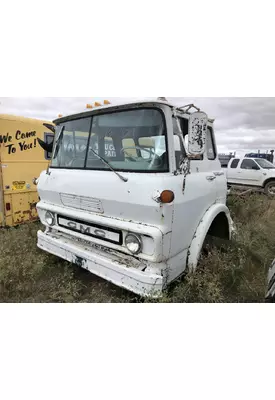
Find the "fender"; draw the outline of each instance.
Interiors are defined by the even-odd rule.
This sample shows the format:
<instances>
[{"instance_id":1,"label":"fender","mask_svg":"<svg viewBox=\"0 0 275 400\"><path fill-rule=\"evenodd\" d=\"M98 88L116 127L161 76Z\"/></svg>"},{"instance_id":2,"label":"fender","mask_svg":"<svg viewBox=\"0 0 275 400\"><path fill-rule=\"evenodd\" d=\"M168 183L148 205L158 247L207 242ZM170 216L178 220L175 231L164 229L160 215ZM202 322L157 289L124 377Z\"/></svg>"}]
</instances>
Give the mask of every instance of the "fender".
<instances>
[{"instance_id":1,"label":"fender","mask_svg":"<svg viewBox=\"0 0 275 400\"><path fill-rule=\"evenodd\" d=\"M263 188L265 188L266 184L267 184L272 181L275 181L275 175L274 177L270 177L265 180L262 185Z\"/></svg>"},{"instance_id":2,"label":"fender","mask_svg":"<svg viewBox=\"0 0 275 400\"><path fill-rule=\"evenodd\" d=\"M199 258L205 239L214 219L221 213L225 213L228 221L229 228L229 232L230 240L232 235L233 227L233 222L230 216L230 212L226 205L222 204L214 204L207 210L200 223L196 231L189 249L189 252L187 264L189 271L194 271L196 270Z\"/></svg>"}]
</instances>

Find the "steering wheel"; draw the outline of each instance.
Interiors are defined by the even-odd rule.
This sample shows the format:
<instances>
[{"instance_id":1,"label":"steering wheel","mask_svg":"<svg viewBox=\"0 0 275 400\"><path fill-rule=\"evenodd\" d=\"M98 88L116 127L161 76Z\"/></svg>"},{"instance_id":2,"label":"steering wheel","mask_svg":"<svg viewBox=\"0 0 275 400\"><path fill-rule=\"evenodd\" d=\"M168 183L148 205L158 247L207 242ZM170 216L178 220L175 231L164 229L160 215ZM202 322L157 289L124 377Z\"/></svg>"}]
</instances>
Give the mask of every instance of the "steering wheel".
<instances>
[{"instance_id":1,"label":"steering wheel","mask_svg":"<svg viewBox=\"0 0 275 400\"><path fill-rule=\"evenodd\" d=\"M142 151L144 151L150 154L150 155L152 154L152 150L149 150L140 146L134 146L136 147L131 147L123 148L122 147L121 152L125 153L131 160L136 162L139 158L140 157L135 157L131 155L130 155L125 151L128 150L134 150L138 149ZM153 158L148 161L150 161L150 165L149 168L151 169L156 157L159 161L159 166L163 165L162 164L162 158L158 155L157 155L154 150L153 156L154 156Z\"/></svg>"},{"instance_id":2,"label":"steering wheel","mask_svg":"<svg viewBox=\"0 0 275 400\"><path fill-rule=\"evenodd\" d=\"M126 147L128 148L123 148L121 149L121 153L125 153L126 156L132 161L136 162L138 159L138 157L135 157L127 153L126 150L130 150L134 149L134 150L138 147Z\"/></svg>"}]
</instances>

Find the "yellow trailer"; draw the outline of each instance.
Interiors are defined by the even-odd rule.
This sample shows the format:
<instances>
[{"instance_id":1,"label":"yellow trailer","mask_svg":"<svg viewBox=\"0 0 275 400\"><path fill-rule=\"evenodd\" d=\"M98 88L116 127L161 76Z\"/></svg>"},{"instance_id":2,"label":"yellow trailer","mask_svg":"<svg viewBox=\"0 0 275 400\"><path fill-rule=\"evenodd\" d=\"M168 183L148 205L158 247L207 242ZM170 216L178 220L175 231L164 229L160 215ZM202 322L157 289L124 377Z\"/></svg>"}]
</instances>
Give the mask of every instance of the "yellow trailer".
<instances>
[{"instance_id":1,"label":"yellow trailer","mask_svg":"<svg viewBox=\"0 0 275 400\"><path fill-rule=\"evenodd\" d=\"M26 222L36 220L37 216L36 205L38 198L36 187L33 182L33 178L39 176L41 172L47 168L51 155L38 144L42 141L49 144L53 141L53 133L50 128L52 123L45 121L21 117L0 114L0 226L14 226Z\"/></svg>"}]
</instances>

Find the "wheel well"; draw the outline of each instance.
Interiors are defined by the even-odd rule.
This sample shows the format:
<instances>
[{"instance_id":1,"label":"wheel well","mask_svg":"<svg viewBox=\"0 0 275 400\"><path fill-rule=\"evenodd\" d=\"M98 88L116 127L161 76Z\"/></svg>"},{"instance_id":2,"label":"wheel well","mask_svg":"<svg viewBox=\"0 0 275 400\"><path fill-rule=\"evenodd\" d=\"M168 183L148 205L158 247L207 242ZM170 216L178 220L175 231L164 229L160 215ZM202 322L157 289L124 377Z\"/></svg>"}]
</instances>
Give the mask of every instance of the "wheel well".
<instances>
[{"instance_id":1,"label":"wheel well","mask_svg":"<svg viewBox=\"0 0 275 400\"><path fill-rule=\"evenodd\" d=\"M208 235L228 240L230 238L229 225L227 217L225 213L219 213L213 221L208 232Z\"/></svg>"},{"instance_id":2,"label":"wheel well","mask_svg":"<svg viewBox=\"0 0 275 400\"><path fill-rule=\"evenodd\" d=\"M275 178L270 178L266 180L263 184L263 188L265 188L266 185L271 182L275 182Z\"/></svg>"}]
</instances>

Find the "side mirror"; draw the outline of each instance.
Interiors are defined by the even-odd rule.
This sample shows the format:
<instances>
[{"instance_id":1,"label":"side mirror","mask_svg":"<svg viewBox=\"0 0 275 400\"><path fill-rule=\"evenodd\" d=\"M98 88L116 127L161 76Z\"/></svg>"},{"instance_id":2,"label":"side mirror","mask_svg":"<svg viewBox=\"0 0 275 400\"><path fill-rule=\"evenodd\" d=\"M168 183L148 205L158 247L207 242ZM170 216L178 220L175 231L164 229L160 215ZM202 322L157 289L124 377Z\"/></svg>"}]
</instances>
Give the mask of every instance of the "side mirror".
<instances>
[{"instance_id":1,"label":"side mirror","mask_svg":"<svg viewBox=\"0 0 275 400\"><path fill-rule=\"evenodd\" d=\"M49 123L44 123L43 126L44 126L48 129L53 133L55 133L55 129L54 125L48 124Z\"/></svg>"},{"instance_id":2,"label":"side mirror","mask_svg":"<svg viewBox=\"0 0 275 400\"><path fill-rule=\"evenodd\" d=\"M192 155L201 155L204 153L206 144L206 137L208 122L208 117L205 113L201 112L197 112L190 115L189 122L188 146L188 153Z\"/></svg>"},{"instance_id":3,"label":"side mirror","mask_svg":"<svg viewBox=\"0 0 275 400\"><path fill-rule=\"evenodd\" d=\"M260 170L260 166L259 168L256 164L255 166L252 166L252 170L258 170L256 171Z\"/></svg>"},{"instance_id":4,"label":"side mirror","mask_svg":"<svg viewBox=\"0 0 275 400\"><path fill-rule=\"evenodd\" d=\"M44 150L48 152L48 153L52 153L53 151L53 140L51 144L46 143L39 138L37 138L37 140L39 144L42 148Z\"/></svg>"}]
</instances>

